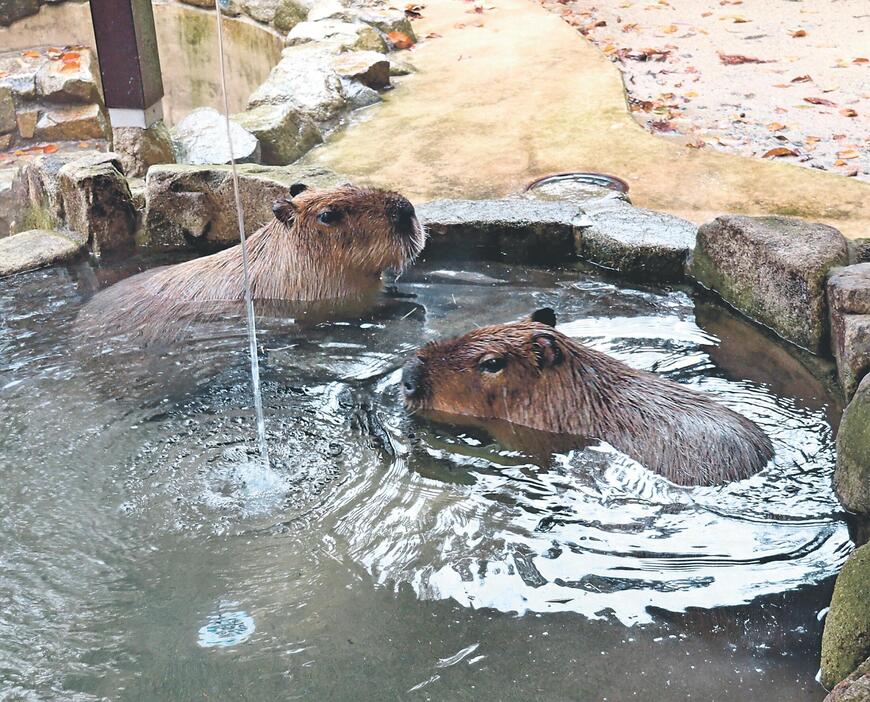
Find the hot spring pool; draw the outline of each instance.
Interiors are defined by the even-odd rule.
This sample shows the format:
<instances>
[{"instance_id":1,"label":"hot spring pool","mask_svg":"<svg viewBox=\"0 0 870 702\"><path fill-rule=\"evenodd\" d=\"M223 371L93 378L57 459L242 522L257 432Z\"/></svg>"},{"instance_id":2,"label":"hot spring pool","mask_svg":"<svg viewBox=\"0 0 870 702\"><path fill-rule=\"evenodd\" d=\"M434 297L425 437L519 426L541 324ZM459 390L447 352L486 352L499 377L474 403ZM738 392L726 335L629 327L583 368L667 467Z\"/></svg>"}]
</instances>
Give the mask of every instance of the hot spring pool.
<instances>
[{"instance_id":1,"label":"hot spring pool","mask_svg":"<svg viewBox=\"0 0 870 702\"><path fill-rule=\"evenodd\" d=\"M118 347L104 354L72 334L72 320L100 281L119 274L84 263L0 281L0 604L0 698L19 700L527 699L652 700L822 700L816 674L822 610L852 542L830 485L836 403L795 359L748 324L682 290L630 287L579 267L555 271L494 264L426 264L399 280L402 296L384 297L371 313L303 328L276 318L261 319L261 360L273 468L256 466L244 328L235 320L208 326L183 345L142 354ZM778 454L772 465L750 480L715 488L676 488L603 444L553 453L494 442L484 427L462 427L404 415L398 393L399 366L424 341L525 315L542 305L556 308L561 330L625 361L697 388L755 420L772 437Z\"/></svg>"}]
</instances>

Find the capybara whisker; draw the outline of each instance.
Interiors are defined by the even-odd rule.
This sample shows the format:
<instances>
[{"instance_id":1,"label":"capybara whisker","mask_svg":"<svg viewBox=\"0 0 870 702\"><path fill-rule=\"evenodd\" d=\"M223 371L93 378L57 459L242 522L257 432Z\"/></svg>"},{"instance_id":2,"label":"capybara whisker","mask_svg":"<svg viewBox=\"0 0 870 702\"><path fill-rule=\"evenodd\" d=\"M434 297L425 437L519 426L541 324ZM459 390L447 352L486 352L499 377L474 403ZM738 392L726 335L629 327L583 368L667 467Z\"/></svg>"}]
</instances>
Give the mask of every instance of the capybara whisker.
<instances>
[{"instance_id":1,"label":"capybara whisker","mask_svg":"<svg viewBox=\"0 0 870 702\"><path fill-rule=\"evenodd\" d=\"M462 336L425 345L406 364L402 374L402 390L406 407L414 413L421 410L508 422L556 434L595 438L606 442L648 468L681 485L710 485L747 478L762 469L774 454L772 443L756 424L705 395L650 372L636 370L607 355L583 345L556 330L555 312L544 308L524 321L478 328Z\"/></svg>"}]
</instances>

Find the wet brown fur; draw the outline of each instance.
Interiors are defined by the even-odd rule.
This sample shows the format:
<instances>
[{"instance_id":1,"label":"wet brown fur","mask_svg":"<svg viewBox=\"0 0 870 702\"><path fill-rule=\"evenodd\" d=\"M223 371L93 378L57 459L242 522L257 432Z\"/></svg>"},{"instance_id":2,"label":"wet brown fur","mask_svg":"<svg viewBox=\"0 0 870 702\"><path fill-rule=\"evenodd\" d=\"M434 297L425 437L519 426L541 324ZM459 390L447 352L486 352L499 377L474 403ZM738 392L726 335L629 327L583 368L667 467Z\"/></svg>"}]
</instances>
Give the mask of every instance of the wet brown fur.
<instances>
[{"instance_id":1,"label":"wet brown fur","mask_svg":"<svg viewBox=\"0 0 870 702\"><path fill-rule=\"evenodd\" d=\"M406 199L396 193L347 185L317 192L300 185L291 188L292 197L274 203L275 218L247 239L250 280L253 298L259 301L320 301L363 296L380 290L382 272L389 268L401 269L413 261L423 248L425 233L414 215L410 231L400 231L389 217L398 205L413 209ZM245 298L241 243L216 254L135 275L97 294L82 311L78 326L91 329L98 328L111 332L135 329L149 339L176 337L193 319L221 315L225 303L238 303ZM327 210L339 214L339 221L327 225L317 218Z\"/></svg>"},{"instance_id":2,"label":"wet brown fur","mask_svg":"<svg viewBox=\"0 0 870 702\"><path fill-rule=\"evenodd\" d=\"M418 384L415 395L405 398L407 408L499 419L553 433L593 437L603 440L647 467L679 485L708 485L747 478L764 467L774 454L770 439L751 421L702 394L648 372L640 371L577 342L545 324L527 320L480 328L460 337L427 345L408 363ZM481 362L491 358L504 358L504 368L495 374L482 371Z\"/></svg>"}]
</instances>

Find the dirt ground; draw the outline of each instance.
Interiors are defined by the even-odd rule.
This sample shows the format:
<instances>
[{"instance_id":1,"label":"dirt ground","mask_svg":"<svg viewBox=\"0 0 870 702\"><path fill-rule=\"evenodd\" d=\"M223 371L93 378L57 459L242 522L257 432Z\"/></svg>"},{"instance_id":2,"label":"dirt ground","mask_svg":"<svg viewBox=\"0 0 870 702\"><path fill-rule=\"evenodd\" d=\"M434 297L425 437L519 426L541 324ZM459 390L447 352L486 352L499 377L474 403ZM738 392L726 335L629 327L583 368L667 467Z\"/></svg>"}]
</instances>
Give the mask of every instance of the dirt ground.
<instances>
[{"instance_id":1,"label":"dirt ground","mask_svg":"<svg viewBox=\"0 0 870 702\"><path fill-rule=\"evenodd\" d=\"M684 141L686 148L716 149L749 156L772 158L870 181L870 2L866 0L567 0L538 0L595 43L621 70L634 116L651 131Z\"/></svg>"}]
</instances>

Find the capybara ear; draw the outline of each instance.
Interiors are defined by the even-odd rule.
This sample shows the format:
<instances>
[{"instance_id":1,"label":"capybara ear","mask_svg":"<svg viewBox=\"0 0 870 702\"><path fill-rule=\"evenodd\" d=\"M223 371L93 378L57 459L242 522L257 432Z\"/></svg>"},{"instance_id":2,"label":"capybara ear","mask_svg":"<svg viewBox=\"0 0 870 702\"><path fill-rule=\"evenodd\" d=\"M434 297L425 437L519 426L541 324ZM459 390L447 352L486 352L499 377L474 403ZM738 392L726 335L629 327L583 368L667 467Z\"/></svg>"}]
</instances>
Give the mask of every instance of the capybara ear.
<instances>
[{"instance_id":1,"label":"capybara ear","mask_svg":"<svg viewBox=\"0 0 870 702\"><path fill-rule=\"evenodd\" d=\"M291 197L295 197L308 189L308 186L302 183L296 183L290 186L290 191Z\"/></svg>"},{"instance_id":2,"label":"capybara ear","mask_svg":"<svg viewBox=\"0 0 870 702\"><path fill-rule=\"evenodd\" d=\"M548 307L539 309L532 313L531 318L530 316L531 321L543 324L548 326L555 327L557 322L555 311L551 308Z\"/></svg>"},{"instance_id":3,"label":"capybara ear","mask_svg":"<svg viewBox=\"0 0 870 702\"><path fill-rule=\"evenodd\" d=\"M559 365L564 359L564 355L558 341L553 335L545 333L539 333L532 336L532 350L538 365L539 369L542 369Z\"/></svg>"},{"instance_id":4,"label":"capybara ear","mask_svg":"<svg viewBox=\"0 0 870 702\"><path fill-rule=\"evenodd\" d=\"M275 218L280 222L286 225L292 223L295 216L296 209L291 200L286 198L279 198L273 202L272 209Z\"/></svg>"}]
</instances>

